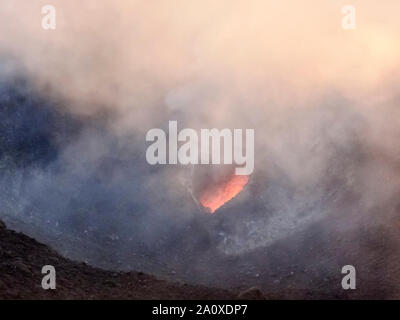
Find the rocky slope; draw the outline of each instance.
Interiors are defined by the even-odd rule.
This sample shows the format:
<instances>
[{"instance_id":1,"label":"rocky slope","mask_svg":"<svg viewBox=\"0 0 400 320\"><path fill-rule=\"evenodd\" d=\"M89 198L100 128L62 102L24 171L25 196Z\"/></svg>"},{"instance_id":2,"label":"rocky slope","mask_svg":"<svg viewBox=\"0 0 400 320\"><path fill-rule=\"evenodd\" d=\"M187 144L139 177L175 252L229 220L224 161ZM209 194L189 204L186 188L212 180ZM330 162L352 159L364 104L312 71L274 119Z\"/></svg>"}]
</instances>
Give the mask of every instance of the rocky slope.
<instances>
[{"instance_id":1,"label":"rocky slope","mask_svg":"<svg viewBox=\"0 0 400 320\"><path fill-rule=\"evenodd\" d=\"M0 222L0 299L234 299L236 295L228 291L165 281L139 272L131 272L127 273L107 271L92 267L83 263L79 263L63 258L55 251L22 234L7 229L4 223ZM41 286L42 277L41 270L44 265L53 265L56 270L56 282L57 286L55 290L44 290Z\"/></svg>"}]
</instances>

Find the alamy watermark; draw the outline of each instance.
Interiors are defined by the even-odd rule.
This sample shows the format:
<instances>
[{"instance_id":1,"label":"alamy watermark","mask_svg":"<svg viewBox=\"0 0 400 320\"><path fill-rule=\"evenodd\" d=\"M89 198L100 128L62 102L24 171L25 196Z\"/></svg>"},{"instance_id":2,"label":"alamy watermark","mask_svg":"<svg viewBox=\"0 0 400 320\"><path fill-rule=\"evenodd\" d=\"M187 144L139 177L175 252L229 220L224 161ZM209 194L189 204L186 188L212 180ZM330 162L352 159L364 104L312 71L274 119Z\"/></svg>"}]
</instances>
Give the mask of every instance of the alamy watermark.
<instances>
[{"instance_id":1,"label":"alamy watermark","mask_svg":"<svg viewBox=\"0 0 400 320\"><path fill-rule=\"evenodd\" d=\"M346 290L352 289L352 290L356 289L356 270L354 266L350 265L346 265L342 267L342 274L346 274L342 279L342 280L341 284L343 289Z\"/></svg>"},{"instance_id":2,"label":"alamy watermark","mask_svg":"<svg viewBox=\"0 0 400 320\"><path fill-rule=\"evenodd\" d=\"M354 6L352 5L344 5L342 8L342 12L344 15L342 19L342 28L346 30L351 30L356 28L356 11Z\"/></svg>"},{"instance_id":3,"label":"alamy watermark","mask_svg":"<svg viewBox=\"0 0 400 320\"><path fill-rule=\"evenodd\" d=\"M46 265L42 267L42 274L46 274L45 275L42 279L41 285L44 290L49 290L47 289L55 290L56 288L56 271L54 266L50 265Z\"/></svg>"},{"instance_id":4,"label":"alamy watermark","mask_svg":"<svg viewBox=\"0 0 400 320\"><path fill-rule=\"evenodd\" d=\"M186 165L190 164L194 165L199 164L236 164L235 175L250 175L254 169L254 129L245 129L245 147L243 144L243 129L200 129L200 140L197 130L186 128L178 132L178 126L177 121L169 121L168 142L168 152L167 149L167 135L162 129L156 128L149 130L146 135L146 141L153 142L147 149L146 154L146 159L148 163L152 165L159 164L181 164ZM223 140L223 157L221 157L221 150Z\"/></svg>"},{"instance_id":5,"label":"alamy watermark","mask_svg":"<svg viewBox=\"0 0 400 320\"><path fill-rule=\"evenodd\" d=\"M56 28L56 8L52 5L46 5L42 7L41 10L42 15L44 15L42 18L42 28L45 30L55 30Z\"/></svg>"}]
</instances>

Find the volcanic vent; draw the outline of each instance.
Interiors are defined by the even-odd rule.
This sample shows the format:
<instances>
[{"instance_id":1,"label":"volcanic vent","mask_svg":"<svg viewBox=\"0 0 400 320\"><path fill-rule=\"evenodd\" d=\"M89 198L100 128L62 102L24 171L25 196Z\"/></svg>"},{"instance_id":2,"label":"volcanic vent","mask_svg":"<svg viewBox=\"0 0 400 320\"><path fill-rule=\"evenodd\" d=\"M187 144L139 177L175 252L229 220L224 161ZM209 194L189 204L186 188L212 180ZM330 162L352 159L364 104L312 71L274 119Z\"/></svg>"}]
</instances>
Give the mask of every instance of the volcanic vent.
<instances>
[{"instance_id":1,"label":"volcanic vent","mask_svg":"<svg viewBox=\"0 0 400 320\"><path fill-rule=\"evenodd\" d=\"M193 169L192 178L192 191L195 199L203 209L212 214L225 204L230 201L240 193L249 181L249 175L236 175L233 166L221 165L203 165Z\"/></svg>"}]
</instances>

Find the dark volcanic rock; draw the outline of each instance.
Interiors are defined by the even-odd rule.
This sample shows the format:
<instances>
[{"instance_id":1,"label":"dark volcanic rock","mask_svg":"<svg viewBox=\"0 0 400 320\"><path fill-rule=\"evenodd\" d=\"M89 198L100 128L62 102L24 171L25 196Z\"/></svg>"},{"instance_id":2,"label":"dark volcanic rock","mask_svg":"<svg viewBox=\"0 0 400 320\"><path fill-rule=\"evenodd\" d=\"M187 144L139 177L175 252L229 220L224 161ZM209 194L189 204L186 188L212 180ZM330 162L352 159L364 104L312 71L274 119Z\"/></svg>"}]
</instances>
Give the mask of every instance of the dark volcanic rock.
<instances>
[{"instance_id":1,"label":"dark volcanic rock","mask_svg":"<svg viewBox=\"0 0 400 320\"><path fill-rule=\"evenodd\" d=\"M265 298L261 291L257 288L256 287L252 287L239 293L238 298L238 299L251 300L264 300Z\"/></svg>"}]
</instances>

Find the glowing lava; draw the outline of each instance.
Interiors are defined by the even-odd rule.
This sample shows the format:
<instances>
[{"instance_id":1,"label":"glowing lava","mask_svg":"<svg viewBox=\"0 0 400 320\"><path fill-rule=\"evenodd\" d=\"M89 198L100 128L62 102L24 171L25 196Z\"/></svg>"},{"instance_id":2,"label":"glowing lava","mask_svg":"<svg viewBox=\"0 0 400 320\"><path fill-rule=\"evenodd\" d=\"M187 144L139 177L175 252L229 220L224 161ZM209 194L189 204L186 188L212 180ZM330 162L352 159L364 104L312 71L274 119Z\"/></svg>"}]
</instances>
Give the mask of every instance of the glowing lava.
<instances>
[{"instance_id":1,"label":"glowing lava","mask_svg":"<svg viewBox=\"0 0 400 320\"><path fill-rule=\"evenodd\" d=\"M212 213L213 213L224 204L229 201L233 198L239 193L240 193L249 180L249 176L245 175L233 175L229 180L214 187L206 189L200 198L200 203Z\"/></svg>"}]
</instances>

